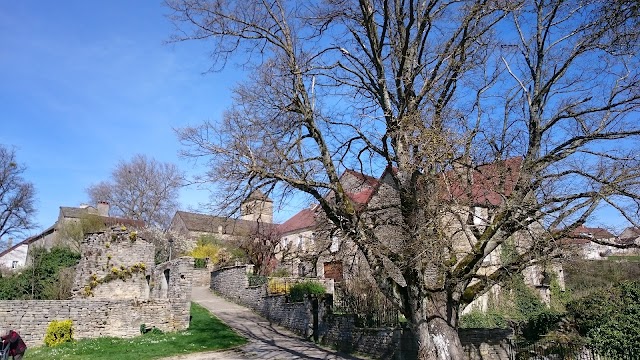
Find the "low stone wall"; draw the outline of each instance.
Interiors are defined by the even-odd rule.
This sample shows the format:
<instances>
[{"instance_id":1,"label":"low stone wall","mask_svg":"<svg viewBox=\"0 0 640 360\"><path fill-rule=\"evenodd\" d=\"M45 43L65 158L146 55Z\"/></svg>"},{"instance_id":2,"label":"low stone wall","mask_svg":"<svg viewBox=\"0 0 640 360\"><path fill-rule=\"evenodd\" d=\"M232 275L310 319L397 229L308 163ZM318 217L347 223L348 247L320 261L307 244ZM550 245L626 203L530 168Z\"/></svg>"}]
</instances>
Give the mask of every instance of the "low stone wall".
<instances>
[{"instance_id":1,"label":"low stone wall","mask_svg":"<svg viewBox=\"0 0 640 360\"><path fill-rule=\"evenodd\" d=\"M200 287L206 286L210 286L211 278L211 269L205 268L201 269L194 269L193 272L193 286Z\"/></svg>"},{"instance_id":2,"label":"low stone wall","mask_svg":"<svg viewBox=\"0 0 640 360\"><path fill-rule=\"evenodd\" d=\"M358 352L382 359L416 359L417 351L413 335L408 329L396 328L365 329L356 327L353 316L331 314L331 300L318 303L318 337L321 343L333 346L344 352ZM211 273L211 289L230 300L254 310L266 318L299 334L309 338L312 334L313 314L311 300L300 303L288 303L285 295L269 296L265 285L256 287L249 287L247 274L252 270L245 265L218 269ZM499 329L460 329L459 336L470 360L511 360L509 349L511 331Z\"/></svg>"},{"instance_id":3,"label":"low stone wall","mask_svg":"<svg viewBox=\"0 0 640 360\"><path fill-rule=\"evenodd\" d=\"M133 337L139 335L140 324L144 324L148 327L154 326L164 331L175 331L187 329L189 325L190 309L190 301L182 299L156 299L144 301L134 300L102 300L77 299L73 300L16 300L0 301L0 324L18 331L29 346L37 346L43 344L48 325L53 320L73 320L74 339L101 337L105 336L124 337Z\"/></svg>"}]
</instances>

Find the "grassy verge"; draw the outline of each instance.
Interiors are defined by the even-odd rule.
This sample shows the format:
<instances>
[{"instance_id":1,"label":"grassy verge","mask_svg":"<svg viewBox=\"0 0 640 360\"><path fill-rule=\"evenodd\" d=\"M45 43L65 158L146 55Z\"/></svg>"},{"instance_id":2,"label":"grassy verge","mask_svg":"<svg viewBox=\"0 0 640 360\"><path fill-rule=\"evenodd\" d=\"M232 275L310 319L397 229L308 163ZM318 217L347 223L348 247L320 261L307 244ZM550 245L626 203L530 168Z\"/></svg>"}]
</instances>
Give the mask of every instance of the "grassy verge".
<instances>
[{"instance_id":1,"label":"grassy verge","mask_svg":"<svg viewBox=\"0 0 640 360\"><path fill-rule=\"evenodd\" d=\"M130 339L110 338L86 339L52 348L45 346L27 349L24 359L29 360L52 359L69 360L90 359L95 360L110 359L133 360L156 359L169 356L191 353L225 349L243 344L247 341L209 313L206 309L192 302L191 309L192 318L189 330L163 334L147 334Z\"/></svg>"}]
</instances>

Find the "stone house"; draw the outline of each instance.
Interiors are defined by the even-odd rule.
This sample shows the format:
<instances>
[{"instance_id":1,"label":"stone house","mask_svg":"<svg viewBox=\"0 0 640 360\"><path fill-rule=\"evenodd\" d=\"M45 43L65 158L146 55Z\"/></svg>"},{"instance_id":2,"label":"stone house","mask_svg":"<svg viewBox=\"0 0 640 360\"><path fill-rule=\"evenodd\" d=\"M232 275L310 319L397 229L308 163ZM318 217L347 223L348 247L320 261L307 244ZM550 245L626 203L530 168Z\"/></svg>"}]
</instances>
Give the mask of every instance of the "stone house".
<instances>
[{"instance_id":1,"label":"stone house","mask_svg":"<svg viewBox=\"0 0 640 360\"><path fill-rule=\"evenodd\" d=\"M236 219L227 217L182 211L177 211L172 219L167 231L182 235L191 241L189 248L193 248L198 238L205 236L213 236L222 240L229 241L239 241L262 231L270 231L273 227L273 201L258 190L252 193L241 205L241 213L240 217Z\"/></svg>"},{"instance_id":2,"label":"stone house","mask_svg":"<svg viewBox=\"0 0 640 360\"><path fill-rule=\"evenodd\" d=\"M471 233L474 228L481 231L489 223L494 211L501 203L504 196L508 196L513 190L520 170L521 158L512 158L499 163L480 165L468 174L471 184L459 184L461 177L454 170L444 175L448 191L441 193L442 201L450 204L456 216L450 214L442 219L445 236L451 243L442 246L452 248L458 259L472 251L474 237ZM367 274L367 263L354 245L338 233L329 231L322 217L321 210L311 207L301 211L279 226L281 237L281 244L295 250L287 265L291 267L294 275L332 278L338 282L351 277L357 278ZM399 204L398 192L393 180L391 171L396 171L389 168L377 179L348 169L341 177L343 187L356 207L369 212L379 239L390 239L389 245L393 247L393 239L402 233L402 229L393 221L399 210L392 205ZM544 288L542 282L544 269L533 267L525 270L525 281L534 288ZM481 273L490 273L499 267L501 249L496 249L482 264ZM523 233L511 238L517 248L525 246L533 240L529 234L543 231L542 225L534 224L527 234ZM498 286L468 307L486 309L492 293L500 292ZM561 269L554 265L554 271L561 273ZM311 273L302 272L311 268Z\"/></svg>"},{"instance_id":3,"label":"stone house","mask_svg":"<svg viewBox=\"0 0 640 360\"><path fill-rule=\"evenodd\" d=\"M627 227L618 237L617 242L624 245L631 244L635 244L640 246L640 229L636 227ZM636 248L630 248L626 249L616 249L613 251L615 255L636 255L640 254L640 249Z\"/></svg>"},{"instance_id":4,"label":"stone house","mask_svg":"<svg viewBox=\"0 0 640 360\"><path fill-rule=\"evenodd\" d=\"M292 276L308 276L326 278L342 281L345 276L355 272L346 270L352 270L354 257L356 250L354 245L345 240L324 221L321 211L315 204L310 207L303 209L281 224L277 228L280 239L280 243L276 250L278 258L281 262L281 267L288 268ZM348 169L341 175L340 180L347 195L356 206L362 208L366 206L380 182L376 179L353 170Z\"/></svg>"}]
</instances>

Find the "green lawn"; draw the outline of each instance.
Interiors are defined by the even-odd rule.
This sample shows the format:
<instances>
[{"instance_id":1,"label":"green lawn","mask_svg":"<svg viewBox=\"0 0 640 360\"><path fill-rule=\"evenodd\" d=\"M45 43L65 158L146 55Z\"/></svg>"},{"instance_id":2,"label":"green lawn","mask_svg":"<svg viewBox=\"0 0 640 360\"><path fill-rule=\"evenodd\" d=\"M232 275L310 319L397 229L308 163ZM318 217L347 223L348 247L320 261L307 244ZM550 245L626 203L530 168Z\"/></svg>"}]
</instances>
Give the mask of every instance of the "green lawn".
<instances>
[{"instance_id":1,"label":"green lawn","mask_svg":"<svg viewBox=\"0 0 640 360\"><path fill-rule=\"evenodd\" d=\"M231 348L245 343L247 341L209 313L206 309L192 302L191 309L192 318L189 330L164 334L147 334L130 339L110 338L102 338L78 341L51 348L44 346L36 348L28 348L24 360L64 359L74 360L79 359L105 360L109 359L132 360L155 359L174 355Z\"/></svg>"}]
</instances>

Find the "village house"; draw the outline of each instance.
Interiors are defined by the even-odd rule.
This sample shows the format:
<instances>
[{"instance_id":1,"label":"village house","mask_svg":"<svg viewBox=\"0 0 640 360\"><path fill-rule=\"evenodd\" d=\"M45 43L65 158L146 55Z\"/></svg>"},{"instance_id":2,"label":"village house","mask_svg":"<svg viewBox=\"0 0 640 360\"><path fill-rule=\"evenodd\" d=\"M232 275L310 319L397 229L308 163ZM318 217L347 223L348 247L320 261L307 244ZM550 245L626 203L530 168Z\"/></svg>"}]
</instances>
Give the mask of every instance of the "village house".
<instances>
[{"instance_id":1,"label":"village house","mask_svg":"<svg viewBox=\"0 0 640 360\"><path fill-rule=\"evenodd\" d=\"M313 206L302 210L279 226L281 237L280 256L286 268L290 269L294 276L314 276L333 279L338 283L351 277L360 277L367 272L366 262L353 243L331 229L323 219L321 210ZM453 209L458 209L461 216L450 216L443 219L443 228L448 230L445 236L451 243L451 247L459 259L472 250L473 243L471 231L475 228L480 231L489 223L494 211L513 190L520 170L521 158L513 158L497 163L478 166L470 173L469 180L472 184L459 184L461 178L453 171L445 175L448 191L441 194L443 202L450 204ZM341 182L348 196L356 207L364 211L369 211L376 224L375 229L380 239L395 239L402 231L393 220L397 209L392 205L399 202L398 193L390 172L395 170L388 168L378 179L350 170L345 171L341 177ZM547 270L532 266L524 271L525 283L539 290L543 299L548 298L548 285L543 283L545 272L554 271L562 278L562 266L554 262ZM535 223L528 232L511 237L515 247L519 249L527 246L533 239L530 234L542 233L543 229L541 225ZM501 266L500 247L484 260L480 273L489 273ZM499 285L469 305L467 309L478 308L486 311L491 294L499 292Z\"/></svg>"},{"instance_id":2,"label":"village house","mask_svg":"<svg viewBox=\"0 0 640 360\"><path fill-rule=\"evenodd\" d=\"M200 237L207 236L212 236L225 241L239 241L255 234L260 231L267 232L273 228L273 201L257 189L241 204L241 215L237 219L221 216L210 215L206 214L182 211L177 211L172 219L167 231L181 235L188 239L190 243L186 248L193 248Z\"/></svg>"}]
</instances>

